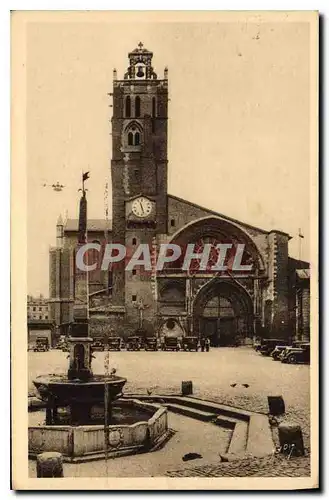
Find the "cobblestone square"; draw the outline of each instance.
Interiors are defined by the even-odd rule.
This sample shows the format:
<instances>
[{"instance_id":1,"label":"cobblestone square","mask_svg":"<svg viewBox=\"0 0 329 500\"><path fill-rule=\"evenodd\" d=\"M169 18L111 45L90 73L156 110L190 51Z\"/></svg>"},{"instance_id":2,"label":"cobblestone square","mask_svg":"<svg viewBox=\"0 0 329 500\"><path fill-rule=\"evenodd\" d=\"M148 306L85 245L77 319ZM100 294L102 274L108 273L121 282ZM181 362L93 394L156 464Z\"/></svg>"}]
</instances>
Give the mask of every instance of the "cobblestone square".
<instances>
[{"instance_id":1,"label":"cobblestone square","mask_svg":"<svg viewBox=\"0 0 329 500\"><path fill-rule=\"evenodd\" d=\"M301 424L306 452L305 457L288 461L278 456L251 462L247 460L232 464L216 462L214 453L209 464L193 462L190 467L184 466L179 453L175 453L169 467L168 461L163 461L163 466L166 470L152 466L144 467L142 463L157 463L161 452L150 454L145 461L142 456L121 458L120 465L129 469L133 463L138 463L141 468L139 475L147 475L151 471L156 474L165 474L183 476L260 475L264 476L299 475L309 475L310 441L310 405L309 382L310 367L306 365L295 365L283 364L261 355L250 348L214 348L207 352L130 352L123 351L110 353L110 368L116 368L118 374L128 378L124 393L147 394L167 394L180 392L182 380L193 380L194 395L203 398L221 403L259 412L268 413L267 395L283 395L287 412L281 419ZM33 392L32 378L43 373L65 373L67 365L67 353L55 350L44 353L29 352L29 392ZM93 362L94 373L104 373L104 352L96 352ZM95 475L95 466L86 464L79 469L83 475ZM99 461L96 469L100 475L102 467ZM274 442L277 443L276 428L273 432ZM182 448L182 456L186 450Z\"/></svg>"}]
</instances>

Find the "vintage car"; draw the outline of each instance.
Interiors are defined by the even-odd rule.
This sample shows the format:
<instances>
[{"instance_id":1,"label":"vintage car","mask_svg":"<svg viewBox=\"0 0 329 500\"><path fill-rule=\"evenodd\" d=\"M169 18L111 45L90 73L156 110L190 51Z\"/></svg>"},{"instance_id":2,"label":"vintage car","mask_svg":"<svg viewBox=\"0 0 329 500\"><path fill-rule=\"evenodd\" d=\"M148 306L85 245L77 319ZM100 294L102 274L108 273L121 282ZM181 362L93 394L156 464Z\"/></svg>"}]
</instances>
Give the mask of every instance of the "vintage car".
<instances>
[{"instance_id":1,"label":"vintage car","mask_svg":"<svg viewBox=\"0 0 329 500\"><path fill-rule=\"evenodd\" d=\"M282 353L280 358L282 363L288 363L292 364L301 363L310 363L310 346L309 342L304 344L301 344L297 347L291 346L287 347Z\"/></svg>"},{"instance_id":2,"label":"vintage car","mask_svg":"<svg viewBox=\"0 0 329 500\"><path fill-rule=\"evenodd\" d=\"M126 350L129 351L138 351L140 350L142 345L142 341L140 337L136 336L129 336L126 343Z\"/></svg>"},{"instance_id":3,"label":"vintage car","mask_svg":"<svg viewBox=\"0 0 329 500\"><path fill-rule=\"evenodd\" d=\"M145 337L144 341L144 345L145 351L156 351L158 350L158 346L157 337L153 336L151 337Z\"/></svg>"},{"instance_id":4,"label":"vintage car","mask_svg":"<svg viewBox=\"0 0 329 500\"><path fill-rule=\"evenodd\" d=\"M261 347L261 342L256 342L253 344L253 349L254 347L255 351L259 351Z\"/></svg>"},{"instance_id":5,"label":"vintage car","mask_svg":"<svg viewBox=\"0 0 329 500\"><path fill-rule=\"evenodd\" d=\"M121 338L119 337L110 337L108 340L108 350L113 351L120 351L121 349Z\"/></svg>"},{"instance_id":6,"label":"vintage car","mask_svg":"<svg viewBox=\"0 0 329 500\"><path fill-rule=\"evenodd\" d=\"M277 345L273 351L271 353L271 357L275 360L277 361L280 360L280 357L282 353L287 347L286 345Z\"/></svg>"},{"instance_id":7,"label":"vintage car","mask_svg":"<svg viewBox=\"0 0 329 500\"><path fill-rule=\"evenodd\" d=\"M166 351L168 350L175 351L179 351L181 346L180 343L179 339L176 337L171 337L165 336L162 345L162 350Z\"/></svg>"},{"instance_id":8,"label":"vintage car","mask_svg":"<svg viewBox=\"0 0 329 500\"><path fill-rule=\"evenodd\" d=\"M49 341L47 337L37 337L36 339L36 343L34 347L34 351L37 352L44 352L49 350Z\"/></svg>"},{"instance_id":9,"label":"vintage car","mask_svg":"<svg viewBox=\"0 0 329 500\"><path fill-rule=\"evenodd\" d=\"M199 341L198 337L194 336L187 336L182 339L182 349L185 351L198 351Z\"/></svg>"},{"instance_id":10,"label":"vintage car","mask_svg":"<svg viewBox=\"0 0 329 500\"><path fill-rule=\"evenodd\" d=\"M98 340L94 340L91 346L93 352L96 351L104 351L105 347L104 348L104 344L101 339L100 341L98 338Z\"/></svg>"},{"instance_id":11,"label":"vintage car","mask_svg":"<svg viewBox=\"0 0 329 500\"><path fill-rule=\"evenodd\" d=\"M277 345L288 345L288 342L284 341L281 339L263 339L259 351L262 355L266 356L270 356L270 355Z\"/></svg>"},{"instance_id":12,"label":"vintage car","mask_svg":"<svg viewBox=\"0 0 329 500\"><path fill-rule=\"evenodd\" d=\"M69 346L67 341L66 341L61 344L61 348L63 352L69 352Z\"/></svg>"}]
</instances>

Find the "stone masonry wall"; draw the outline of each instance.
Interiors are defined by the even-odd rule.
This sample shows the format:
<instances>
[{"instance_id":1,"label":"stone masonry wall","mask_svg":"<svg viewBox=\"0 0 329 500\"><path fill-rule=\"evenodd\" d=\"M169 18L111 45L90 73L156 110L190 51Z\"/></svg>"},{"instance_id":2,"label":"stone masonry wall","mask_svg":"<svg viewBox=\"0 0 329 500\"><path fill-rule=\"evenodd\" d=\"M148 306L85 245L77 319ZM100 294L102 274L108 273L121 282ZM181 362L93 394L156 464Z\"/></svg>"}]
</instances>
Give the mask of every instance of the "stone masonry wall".
<instances>
[{"instance_id":1,"label":"stone masonry wall","mask_svg":"<svg viewBox=\"0 0 329 500\"><path fill-rule=\"evenodd\" d=\"M269 240L272 265L270 270L271 272L270 278L272 282L273 292L272 314L271 337L286 338L289 334L289 293L288 270L288 235L278 232L272 231Z\"/></svg>"}]
</instances>

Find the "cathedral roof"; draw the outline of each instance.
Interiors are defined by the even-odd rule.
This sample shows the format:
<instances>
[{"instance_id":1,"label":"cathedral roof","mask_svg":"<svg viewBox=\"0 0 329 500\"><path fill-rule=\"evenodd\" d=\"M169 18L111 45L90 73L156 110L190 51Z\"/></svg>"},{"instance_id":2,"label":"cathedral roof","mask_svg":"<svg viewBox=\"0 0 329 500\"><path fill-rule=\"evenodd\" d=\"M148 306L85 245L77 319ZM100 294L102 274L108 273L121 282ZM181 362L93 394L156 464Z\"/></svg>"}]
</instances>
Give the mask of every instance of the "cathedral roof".
<instances>
[{"instance_id":1,"label":"cathedral roof","mask_svg":"<svg viewBox=\"0 0 329 500\"><path fill-rule=\"evenodd\" d=\"M296 272L298 278L300 279L304 279L309 280L310 278L310 269L297 269Z\"/></svg>"},{"instance_id":2,"label":"cathedral roof","mask_svg":"<svg viewBox=\"0 0 329 500\"><path fill-rule=\"evenodd\" d=\"M253 229L261 233L265 234L269 234L270 231L257 227L245 222L243 222L215 211L199 205L190 201L181 198L173 195L168 195L168 197L172 199L194 207L202 210L208 213L222 218L226 220L243 226L247 228ZM288 234L282 231L276 231L281 233L289 236Z\"/></svg>"},{"instance_id":3,"label":"cathedral roof","mask_svg":"<svg viewBox=\"0 0 329 500\"><path fill-rule=\"evenodd\" d=\"M109 231L113 230L112 229L112 220L98 219L88 219L87 224L87 231L92 231L96 232L108 230ZM67 219L64 230L66 231L64 232L74 231L72 232L78 231L78 227L79 223L78 219Z\"/></svg>"}]
</instances>

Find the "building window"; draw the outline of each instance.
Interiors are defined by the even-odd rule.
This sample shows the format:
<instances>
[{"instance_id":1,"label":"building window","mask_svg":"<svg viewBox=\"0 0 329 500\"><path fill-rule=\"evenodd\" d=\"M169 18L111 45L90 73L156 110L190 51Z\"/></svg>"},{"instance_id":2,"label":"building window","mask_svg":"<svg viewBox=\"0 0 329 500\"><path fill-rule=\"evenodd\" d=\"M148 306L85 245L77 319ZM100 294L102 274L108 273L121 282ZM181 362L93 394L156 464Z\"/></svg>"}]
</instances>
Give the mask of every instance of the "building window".
<instances>
[{"instance_id":1,"label":"building window","mask_svg":"<svg viewBox=\"0 0 329 500\"><path fill-rule=\"evenodd\" d=\"M33 307L33 311L36 311L36 307Z\"/></svg>"},{"instance_id":2,"label":"building window","mask_svg":"<svg viewBox=\"0 0 329 500\"><path fill-rule=\"evenodd\" d=\"M132 245L136 245L137 243L137 239L134 237L132 240Z\"/></svg>"},{"instance_id":3,"label":"building window","mask_svg":"<svg viewBox=\"0 0 329 500\"><path fill-rule=\"evenodd\" d=\"M125 106L125 116L128 118L132 117L131 116L131 100L130 96L128 96L126 97Z\"/></svg>"},{"instance_id":4,"label":"building window","mask_svg":"<svg viewBox=\"0 0 329 500\"><path fill-rule=\"evenodd\" d=\"M171 227L175 227L175 219L171 219L170 222Z\"/></svg>"},{"instance_id":5,"label":"building window","mask_svg":"<svg viewBox=\"0 0 329 500\"><path fill-rule=\"evenodd\" d=\"M135 169L134 171L135 179L138 183L140 180L140 173L139 169Z\"/></svg>"},{"instance_id":6,"label":"building window","mask_svg":"<svg viewBox=\"0 0 329 500\"><path fill-rule=\"evenodd\" d=\"M127 137L128 139L128 146L139 146L141 143L141 135L140 131L137 127L136 125L132 125L129 129Z\"/></svg>"},{"instance_id":7,"label":"building window","mask_svg":"<svg viewBox=\"0 0 329 500\"><path fill-rule=\"evenodd\" d=\"M139 96L136 96L135 103L135 117L140 117L141 111L141 101Z\"/></svg>"},{"instance_id":8,"label":"building window","mask_svg":"<svg viewBox=\"0 0 329 500\"><path fill-rule=\"evenodd\" d=\"M39 319L41 320L42 319L42 315L39 315Z\"/></svg>"},{"instance_id":9,"label":"building window","mask_svg":"<svg viewBox=\"0 0 329 500\"><path fill-rule=\"evenodd\" d=\"M156 120L155 122L156 112L156 99L154 96L152 99L152 119L152 133L155 133L155 126Z\"/></svg>"},{"instance_id":10,"label":"building window","mask_svg":"<svg viewBox=\"0 0 329 500\"><path fill-rule=\"evenodd\" d=\"M132 296L132 302L136 302L137 298L137 296L138 295L134 294Z\"/></svg>"},{"instance_id":11,"label":"building window","mask_svg":"<svg viewBox=\"0 0 329 500\"><path fill-rule=\"evenodd\" d=\"M46 315L45 317L46 321L48 319L48 315Z\"/></svg>"},{"instance_id":12,"label":"building window","mask_svg":"<svg viewBox=\"0 0 329 500\"><path fill-rule=\"evenodd\" d=\"M43 308L39 307L39 311L42 311L42 309Z\"/></svg>"},{"instance_id":13,"label":"building window","mask_svg":"<svg viewBox=\"0 0 329 500\"><path fill-rule=\"evenodd\" d=\"M135 277L136 273L136 269L133 269L132 271L132 275L134 275Z\"/></svg>"}]
</instances>

